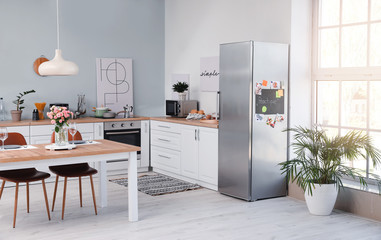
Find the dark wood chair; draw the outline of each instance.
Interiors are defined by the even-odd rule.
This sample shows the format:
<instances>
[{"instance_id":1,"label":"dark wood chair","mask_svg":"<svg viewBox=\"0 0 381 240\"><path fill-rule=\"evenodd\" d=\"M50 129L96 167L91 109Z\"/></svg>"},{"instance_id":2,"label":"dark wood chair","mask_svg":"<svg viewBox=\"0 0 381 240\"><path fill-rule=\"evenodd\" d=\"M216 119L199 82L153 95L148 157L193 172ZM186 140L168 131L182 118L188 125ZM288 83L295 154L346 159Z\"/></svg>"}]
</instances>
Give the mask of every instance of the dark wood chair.
<instances>
[{"instance_id":1,"label":"dark wood chair","mask_svg":"<svg viewBox=\"0 0 381 240\"><path fill-rule=\"evenodd\" d=\"M59 177L64 177L63 201L62 206L62 220L64 219L65 201L66 197L67 179L70 177L79 177L79 187L80 203L80 207L82 207L82 183L81 178L85 176L89 176L90 180L94 206L95 214L97 215L96 199L95 197L93 181L92 175L97 173L96 169L90 167L88 163L81 163L77 164L73 164L54 166L50 166L49 168L52 173L56 174L56 178L53 198L52 209L52 213L54 210ZM73 139L73 136L69 134L69 141L78 140L82 140L82 136L78 130ZM54 143L55 141L55 135L54 131L52 135L51 142Z\"/></svg>"},{"instance_id":2,"label":"dark wood chair","mask_svg":"<svg viewBox=\"0 0 381 240\"><path fill-rule=\"evenodd\" d=\"M21 169L0 171L0 177L3 181L0 191L0 200L2 195L6 181L12 182L16 184L15 195L14 213L13 224L13 228L15 228L16 220L17 209L18 199L18 195L19 183L26 183L27 203L27 211L29 214L29 183L41 180L44 193L45 200L48 217L49 220L51 220L48 201L47 196L45 183L45 179L50 177L49 173L39 171L34 168L29 168L25 169ZM13 132L8 133L8 137L5 141L4 145L27 145L26 141L22 134Z\"/></svg>"}]
</instances>

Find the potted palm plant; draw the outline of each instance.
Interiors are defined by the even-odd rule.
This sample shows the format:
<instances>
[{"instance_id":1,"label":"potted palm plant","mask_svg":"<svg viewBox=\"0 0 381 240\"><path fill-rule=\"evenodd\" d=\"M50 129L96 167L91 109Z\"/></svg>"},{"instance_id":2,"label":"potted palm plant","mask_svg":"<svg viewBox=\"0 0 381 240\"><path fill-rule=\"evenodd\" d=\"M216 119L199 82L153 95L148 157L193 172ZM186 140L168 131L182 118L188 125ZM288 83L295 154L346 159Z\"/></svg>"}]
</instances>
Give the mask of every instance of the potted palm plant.
<instances>
[{"instance_id":1,"label":"potted palm plant","mask_svg":"<svg viewBox=\"0 0 381 240\"><path fill-rule=\"evenodd\" d=\"M366 187L367 184L363 176L364 171L347 166L342 163L344 159L351 161L359 157L369 157L375 165L379 164L381 159L381 152L373 146L371 142L371 138L359 131L351 131L343 136L328 137L325 131L316 125L311 129L298 127L285 130L293 133L294 140L291 144L296 157L293 159L280 163L282 174L286 174L286 178L291 182L296 181L296 184L302 188L305 194L307 206L311 214L318 215L330 215L335 204L339 189L343 187L342 177L347 177L358 179L361 186ZM380 186L380 182L378 176L373 175L378 181Z\"/></svg>"},{"instance_id":2,"label":"potted palm plant","mask_svg":"<svg viewBox=\"0 0 381 240\"><path fill-rule=\"evenodd\" d=\"M179 100L186 100L186 92L184 91L187 91L189 86L188 83L184 82L178 82L172 85L172 87L173 91L178 93L179 97Z\"/></svg>"},{"instance_id":3,"label":"potted palm plant","mask_svg":"<svg viewBox=\"0 0 381 240\"><path fill-rule=\"evenodd\" d=\"M35 90L30 90L22 93L18 93L20 94L16 96L18 98L12 102L15 104L16 104L16 110L11 110L12 121L20 121L21 119L22 109L24 109L25 108L21 105L24 103L24 99L21 99L26 95L31 93L35 93Z\"/></svg>"}]
</instances>

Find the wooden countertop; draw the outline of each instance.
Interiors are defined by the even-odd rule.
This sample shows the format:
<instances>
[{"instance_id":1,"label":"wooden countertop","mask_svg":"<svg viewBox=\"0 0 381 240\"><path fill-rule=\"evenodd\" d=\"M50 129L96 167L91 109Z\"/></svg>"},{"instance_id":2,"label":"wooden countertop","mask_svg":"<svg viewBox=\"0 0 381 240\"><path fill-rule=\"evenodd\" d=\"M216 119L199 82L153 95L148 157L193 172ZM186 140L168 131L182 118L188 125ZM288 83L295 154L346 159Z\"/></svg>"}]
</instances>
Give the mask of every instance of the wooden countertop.
<instances>
[{"instance_id":1,"label":"wooden countertop","mask_svg":"<svg viewBox=\"0 0 381 240\"><path fill-rule=\"evenodd\" d=\"M146 117L136 116L138 117L126 118L112 118L108 119L91 117L86 117L80 118L73 120L77 123L94 123L122 121L131 121L152 120L161 121L189 125L213 128L218 128L218 124L204 123L200 122L200 120L186 120L186 118L164 117ZM4 127L27 126L47 125L51 125L51 124L49 119L45 119L43 120L39 120L35 121L29 120L24 120L16 122L10 121L0 121L0 127Z\"/></svg>"},{"instance_id":2,"label":"wooden countertop","mask_svg":"<svg viewBox=\"0 0 381 240\"><path fill-rule=\"evenodd\" d=\"M145 117L137 116L138 117L126 118L112 118L108 119L91 117L86 117L75 119L73 120L77 123L90 123L105 122L126 121L134 121L147 120L151 119L149 117ZM16 122L10 121L1 121L0 123L0 127L4 127L25 126L46 125L50 125L51 123L49 119L45 119L43 120L39 120L35 121L29 120L24 120Z\"/></svg>"},{"instance_id":3,"label":"wooden countertop","mask_svg":"<svg viewBox=\"0 0 381 240\"><path fill-rule=\"evenodd\" d=\"M41 160L60 158L79 157L86 156L128 152L140 151L142 149L136 146L120 143L108 140L95 140L101 144L93 144L77 145L77 148L71 150L63 151L54 151L46 150L44 146L48 144L39 144L31 145L38 148L32 149L18 150L0 151L0 164L4 163Z\"/></svg>"},{"instance_id":4,"label":"wooden countertop","mask_svg":"<svg viewBox=\"0 0 381 240\"><path fill-rule=\"evenodd\" d=\"M218 128L218 124L204 123L200 122L200 120L188 120L185 118L166 117L151 117L150 120L154 120L159 121L168 122L181 124L198 126L205 127L214 128Z\"/></svg>"}]
</instances>

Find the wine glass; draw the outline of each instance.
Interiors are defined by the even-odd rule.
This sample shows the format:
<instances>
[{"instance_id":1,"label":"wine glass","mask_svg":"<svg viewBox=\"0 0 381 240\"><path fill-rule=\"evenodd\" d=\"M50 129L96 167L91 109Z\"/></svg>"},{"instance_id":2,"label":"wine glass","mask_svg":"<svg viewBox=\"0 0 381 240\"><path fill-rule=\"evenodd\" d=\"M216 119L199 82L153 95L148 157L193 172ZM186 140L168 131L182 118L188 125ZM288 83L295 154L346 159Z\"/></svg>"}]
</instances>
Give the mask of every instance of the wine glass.
<instances>
[{"instance_id":1,"label":"wine glass","mask_svg":"<svg viewBox=\"0 0 381 240\"><path fill-rule=\"evenodd\" d=\"M4 150L4 143L5 141L8 137L8 132L6 127L0 127L0 139L2 142L2 150Z\"/></svg>"},{"instance_id":2,"label":"wine glass","mask_svg":"<svg viewBox=\"0 0 381 240\"><path fill-rule=\"evenodd\" d=\"M75 122L71 123L69 125L69 132L72 136L72 143L74 143L74 139L75 141L74 137L77 132L77 127Z\"/></svg>"}]
</instances>

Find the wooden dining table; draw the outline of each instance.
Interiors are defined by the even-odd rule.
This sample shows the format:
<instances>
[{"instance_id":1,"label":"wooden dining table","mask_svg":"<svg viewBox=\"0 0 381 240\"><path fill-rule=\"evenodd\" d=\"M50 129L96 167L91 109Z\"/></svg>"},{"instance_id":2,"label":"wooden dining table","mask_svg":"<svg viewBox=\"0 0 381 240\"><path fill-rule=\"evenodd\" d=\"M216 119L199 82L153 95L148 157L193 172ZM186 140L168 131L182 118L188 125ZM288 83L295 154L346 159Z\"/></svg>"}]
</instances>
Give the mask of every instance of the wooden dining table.
<instances>
[{"instance_id":1,"label":"wooden dining table","mask_svg":"<svg viewBox=\"0 0 381 240\"><path fill-rule=\"evenodd\" d=\"M128 159L128 211L129 221L138 221L138 199L137 176L137 152L142 148L135 146L107 140L97 140L88 144L76 145L76 148L69 150L60 150L52 151L45 148L46 144L35 144L24 149L8 150L0 151L0 170L6 170L24 168L59 165L88 162L93 162L98 163L99 177L99 203L100 207L107 207L107 165L106 161Z\"/></svg>"}]
</instances>

